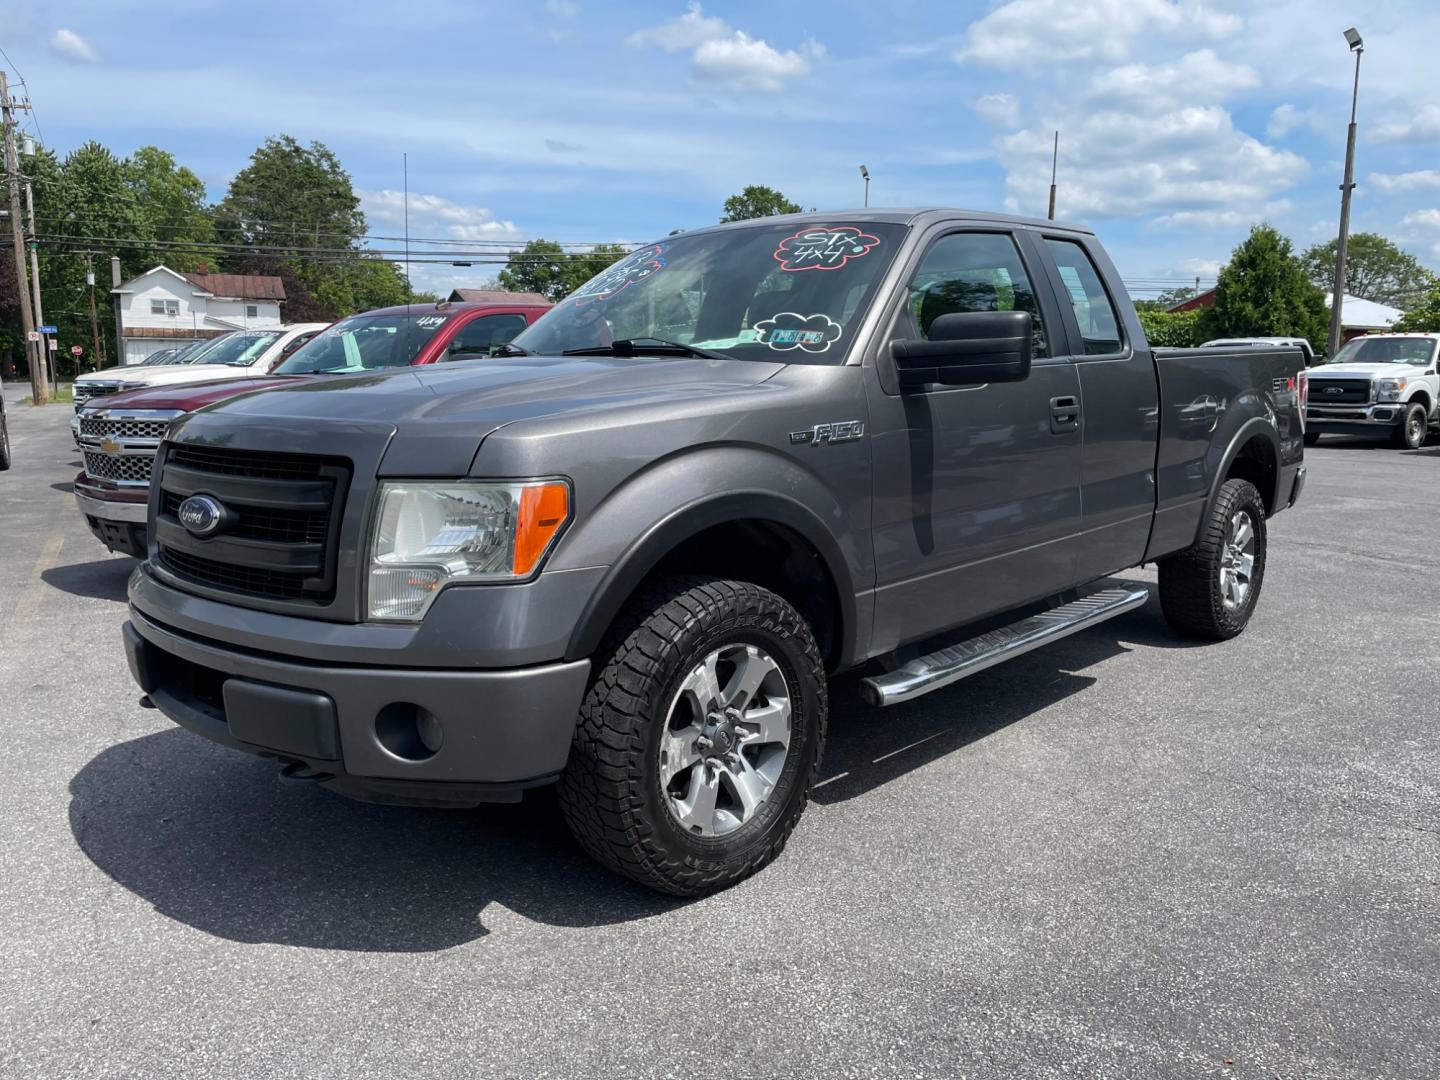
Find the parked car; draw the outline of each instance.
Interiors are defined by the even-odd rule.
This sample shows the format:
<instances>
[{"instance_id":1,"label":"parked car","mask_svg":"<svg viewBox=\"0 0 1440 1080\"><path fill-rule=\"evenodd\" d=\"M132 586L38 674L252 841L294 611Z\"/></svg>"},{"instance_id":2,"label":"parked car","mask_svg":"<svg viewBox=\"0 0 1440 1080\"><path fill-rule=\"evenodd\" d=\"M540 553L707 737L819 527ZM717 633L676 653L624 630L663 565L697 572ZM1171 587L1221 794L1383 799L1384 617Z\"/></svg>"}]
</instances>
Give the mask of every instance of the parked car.
<instances>
[{"instance_id":1,"label":"parked car","mask_svg":"<svg viewBox=\"0 0 1440 1080\"><path fill-rule=\"evenodd\" d=\"M166 366L191 362L199 359L203 353L214 347L226 334L215 338L196 339L174 349L161 350L137 364L125 365L115 365L77 377L72 386L73 403L76 413L89 399L123 391L137 369L152 366Z\"/></svg>"},{"instance_id":2,"label":"parked car","mask_svg":"<svg viewBox=\"0 0 1440 1080\"><path fill-rule=\"evenodd\" d=\"M1375 334L1353 338L1340 348L1334 357L1314 371L1310 379L1309 405L1306 411L1306 444L1313 445L1323 433L1386 438L1396 447L1414 449L1423 445L1430 431L1440 427L1440 374L1437 368L1440 334Z\"/></svg>"},{"instance_id":3,"label":"parked car","mask_svg":"<svg viewBox=\"0 0 1440 1080\"><path fill-rule=\"evenodd\" d=\"M775 858L806 806L825 739L828 674L873 664L859 689L875 705L895 705L1146 603L1142 585L1088 586L1118 571L1155 561L1164 616L1181 635L1231 639L1250 622L1265 578L1268 519L1296 501L1303 487L1303 357L1297 348L1152 351L1112 263L1089 231L1010 217L931 209L786 216L684 232L637 250L577 290L487 362L318 379L227 399L170 426L155 464L150 556L131 577L124 644L135 680L164 715L213 741L281 760L287 777L390 803L465 806L557 782L563 812L582 846L606 866L662 891L695 896L732 884Z\"/></svg>"},{"instance_id":4,"label":"parked car","mask_svg":"<svg viewBox=\"0 0 1440 1080\"><path fill-rule=\"evenodd\" d=\"M73 482L76 502L92 533L111 550L143 558L146 550L145 522L151 467L160 440L169 424L183 414L256 389L293 383L305 377L289 371L331 372L347 364L347 356L356 355L375 366L416 364L486 355L548 310L549 305L476 303L444 304L398 309L386 309L341 320L329 331L293 352L269 378L245 378L126 391L91 403L75 417L76 437L84 456L84 469ZM404 327L407 318L417 325Z\"/></svg>"},{"instance_id":5,"label":"parked car","mask_svg":"<svg viewBox=\"0 0 1440 1080\"><path fill-rule=\"evenodd\" d=\"M1202 343L1202 348L1221 348L1254 347L1259 348L1292 347L1299 348L1304 356L1307 367L1314 366L1319 361L1308 339L1300 337L1256 337L1252 338L1238 338L1216 339Z\"/></svg>"}]
</instances>

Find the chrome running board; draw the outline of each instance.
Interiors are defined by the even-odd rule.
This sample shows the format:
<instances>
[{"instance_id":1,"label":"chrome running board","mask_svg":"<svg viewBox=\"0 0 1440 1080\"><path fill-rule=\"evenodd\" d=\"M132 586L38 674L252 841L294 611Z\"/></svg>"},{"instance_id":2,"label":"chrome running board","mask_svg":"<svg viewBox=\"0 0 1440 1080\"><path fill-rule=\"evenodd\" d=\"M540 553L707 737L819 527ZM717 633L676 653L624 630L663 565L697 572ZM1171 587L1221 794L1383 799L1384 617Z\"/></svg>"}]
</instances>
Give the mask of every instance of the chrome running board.
<instances>
[{"instance_id":1,"label":"chrome running board","mask_svg":"<svg viewBox=\"0 0 1440 1080\"><path fill-rule=\"evenodd\" d=\"M1007 660L1083 630L1144 605L1149 600L1149 591L1116 588L1104 590L915 659L892 672L861 680L860 696L872 705L887 706L902 703L944 687Z\"/></svg>"}]
</instances>

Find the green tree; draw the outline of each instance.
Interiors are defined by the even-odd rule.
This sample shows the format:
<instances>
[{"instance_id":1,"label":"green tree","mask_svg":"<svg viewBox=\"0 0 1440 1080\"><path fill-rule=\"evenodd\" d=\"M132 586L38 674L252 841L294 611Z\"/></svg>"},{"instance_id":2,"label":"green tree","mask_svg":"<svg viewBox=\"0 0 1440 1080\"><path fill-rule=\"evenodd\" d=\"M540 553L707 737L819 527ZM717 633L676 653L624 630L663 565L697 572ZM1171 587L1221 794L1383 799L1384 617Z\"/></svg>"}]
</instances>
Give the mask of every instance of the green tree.
<instances>
[{"instance_id":1,"label":"green tree","mask_svg":"<svg viewBox=\"0 0 1440 1080\"><path fill-rule=\"evenodd\" d=\"M1196 326L1203 339L1226 337L1277 336L1302 336L1321 352L1328 337L1328 316L1322 291L1311 283L1300 260L1293 253L1292 243L1267 224L1259 224L1233 252L1230 261L1220 272L1215 290L1215 304L1202 312Z\"/></svg>"},{"instance_id":2,"label":"green tree","mask_svg":"<svg viewBox=\"0 0 1440 1080\"><path fill-rule=\"evenodd\" d=\"M723 205L722 223L745 220L775 215L800 213L803 208L778 190L762 185L749 185L739 193L726 199Z\"/></svg>"},{"instance_id":3,"label":"green tree","mask_svg":"<svg viewBox=\"0 0 1440 1080\"><path fill-rule=\"evenodd\" d=\"M1138 309L1137 314L1150 345L1154 347L1185 348L1198 346L1203 339L1198 334L1200 311L1171 312L1161 309Z\"/></svg>"},{"instance_id":4,"label":"green tree","mask_svg":"<svg viewBox=\"0 0 1440 1080\"><path fill-rule=\"evenodd\" d=\"M1432 283L1429 289L1416 297L1405 315L1392 326L1392 330L1399 332L1440 332L1440 281Z\"/></svg>"},{"instance_id":5,"label":"green tree","mask_svg":"<svg viewBox=\"0 0 1440 1080\"><path fill-rule=\"evenodd\" d=\"M1347 248L1345 293L1406 310L1436 282L1435 276L1414 257L1383 236L1364 232L1351 234ZM1301 257L1309 280L1327 293L1333 287L1337 240L1330 241L1307 248Z\"/></svg>"},{"instance_id":6,"label":"green tree","mask_svg":"<svg viewBox=\"0 0 1440 1080\"><path fill-rule=\"evenodd\" d=\"M139 149L124 164L127 185L135 201L138 238L153 241L152 247L138 249L134 254L146 265L161 263L181 272L193 271L219 264L219 249L213 247L216 236L203 182L188 168L177 165L173 155L156 147L146 146ZM184 251L175 246L182 244L194 246Z\"/></svg>"},{"instance_id":7,"label":"green tree","mask_svg":"<svg viewBox=\"0 0 1440 1080\"><path fill-rule=\"evenodd\" d=\"M528 241L521 250L512 254L497 279L500 287L507 290L539 293L554 301L562 299L597 274L626 254L625 248L617 244L600 244L585 252L568 252L557 242L541 239Z\"/></svg>"}]
</instances>

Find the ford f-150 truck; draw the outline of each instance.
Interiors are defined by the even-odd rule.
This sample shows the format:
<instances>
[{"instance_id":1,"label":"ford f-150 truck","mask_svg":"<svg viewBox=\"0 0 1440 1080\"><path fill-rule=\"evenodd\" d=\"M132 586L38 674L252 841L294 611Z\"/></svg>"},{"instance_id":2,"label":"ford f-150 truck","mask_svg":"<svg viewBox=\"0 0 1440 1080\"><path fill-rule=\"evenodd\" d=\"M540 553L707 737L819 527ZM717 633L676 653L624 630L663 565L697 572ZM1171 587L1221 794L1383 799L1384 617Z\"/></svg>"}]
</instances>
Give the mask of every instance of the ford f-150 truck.
<instances>
[{"instance_id":1,"label":"ford f-150 truck","mask_svg":"<svg viewBox=\"0 0 1440 1080\"><path fill-rule=\"evenodd\" d=\"M1353 338L1340 348L1333 359L1311 371L1310 398L1306 412L1306 445L1313 445L1323 433L1386 438L1398 448L1419 449L1440 421L1440 334L1376 334Z\"/></svg>"},{"instance_id":2,"label":"ford f-150 truck","mask_svg":"<svg viewBox=\"0 0 1440 1080\"><path fill-rule=\"evenodd\" d=\"M307 375L353 370L360 371L486 356L541 316L551 305L528 303L440 303L374 310L339 321L316 342L312 333L277 365L271 378L247 378L128 391L93 400L75 416L75 433L85 464L73 484L77 505L93 534L112 551L143 557L146 548L145 523L151 467L160 440L169 423L186 413L256 389L287 384Z\"/></svg>"},{"instance_id":3,"label":"ford f-150 truck","mask_svg":"<svg viewBox=\"0 0 1440 1080\"><path fill-rule=\"evenodd\" d=\"M893 706L1145 603L1145 587L1090 584L1140 563L1158 563L1161 608L1176 632L1214 641L1239 635L1253 615L1265 579L1268 519L1297 500L1303 484L1304 359L1296 349L1152 351L1103 248L1087 230L967 211L864 211L755 220L682 233L636 250L557 305L492 361L312 381L226 400L173 424L160 448L150 500L149 556L131 576L124 648L138 686L172 720L219 743L279 760L285 775L366 799L437 806L475 805L556 781L565 816L583 847L610 868L671 894L699 895L736 882L777 856L807 803L826 735L828 674L865 665L860 691L875 706Z\"/></svg>"}]
</instances>

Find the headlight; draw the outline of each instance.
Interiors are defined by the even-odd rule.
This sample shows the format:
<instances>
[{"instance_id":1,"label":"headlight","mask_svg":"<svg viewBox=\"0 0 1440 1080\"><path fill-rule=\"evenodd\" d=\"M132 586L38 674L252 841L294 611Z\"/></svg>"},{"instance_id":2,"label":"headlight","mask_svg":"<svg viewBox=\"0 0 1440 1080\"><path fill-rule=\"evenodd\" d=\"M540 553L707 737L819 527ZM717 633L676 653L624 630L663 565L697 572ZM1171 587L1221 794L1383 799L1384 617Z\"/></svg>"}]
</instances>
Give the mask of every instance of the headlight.
<instances>
[{"instance_id":1,"label":"headlight","mask_svg":"<svg viewBox=\"0 0 1440 1080\"><path fill-rule=\"evenodd\" d=\"M1377 401L1397 401L1408 384L1408 379L1401 378L1397 379L1383 379L1378 382Z\"/></svg>"},{"instance_id":2,"label":"headlight","mask_svg":"<svg viewBox=\"0 0 1440 1080\"><path fill-rule=\"evenodd\" d=\"M370 619L416 621L422 618L440 589L452 581L512 581L529 576L547 552L570 514L567 484L553 481L502 484L461 482L449 483L408 482L382 483L370 546L368 612Z\"/></svg>"}]
</instances>

